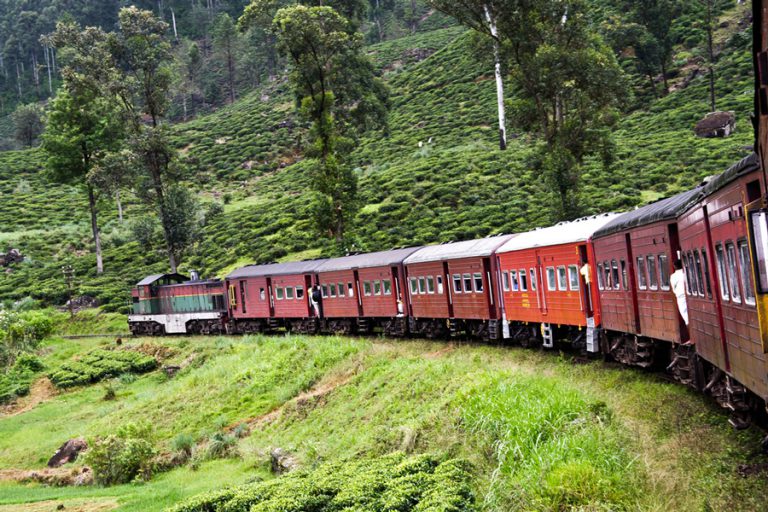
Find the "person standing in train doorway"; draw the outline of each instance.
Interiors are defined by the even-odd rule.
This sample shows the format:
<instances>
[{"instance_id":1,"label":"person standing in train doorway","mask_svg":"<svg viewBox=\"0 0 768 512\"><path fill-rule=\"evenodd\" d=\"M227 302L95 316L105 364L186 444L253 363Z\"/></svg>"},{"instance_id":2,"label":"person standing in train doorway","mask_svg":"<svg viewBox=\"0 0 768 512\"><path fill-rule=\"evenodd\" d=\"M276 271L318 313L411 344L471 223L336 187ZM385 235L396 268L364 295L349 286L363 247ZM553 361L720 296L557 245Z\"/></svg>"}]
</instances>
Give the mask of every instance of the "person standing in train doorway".
<instances>
[{"instance_id":1,"label":"person standing in train doorway","mask_svg":"<svg viewBox=\"0 0 768 512\"><path fill-rule=\"evenodd\" d=\"M322 293L318 285L314 285L310 294L310 299L315 315L315 317L320 318L321 314L321 309Z\"/></svg>"},{"instance_id":2,"label":"person standing in train doorway","mask_svg":"<svg viewBox=\"0 0 768 512\"><path fill-rule=\"evenodd\" d=\"M682 261L680 259L676 259L673 264L675 271L670 277L670 282L671 288L676 298L677 306L680 314L687 328L689 322L686 293L686 278L683 269ZM690 339L685 342L690 344Z\"/></svg>"}]
</instances>

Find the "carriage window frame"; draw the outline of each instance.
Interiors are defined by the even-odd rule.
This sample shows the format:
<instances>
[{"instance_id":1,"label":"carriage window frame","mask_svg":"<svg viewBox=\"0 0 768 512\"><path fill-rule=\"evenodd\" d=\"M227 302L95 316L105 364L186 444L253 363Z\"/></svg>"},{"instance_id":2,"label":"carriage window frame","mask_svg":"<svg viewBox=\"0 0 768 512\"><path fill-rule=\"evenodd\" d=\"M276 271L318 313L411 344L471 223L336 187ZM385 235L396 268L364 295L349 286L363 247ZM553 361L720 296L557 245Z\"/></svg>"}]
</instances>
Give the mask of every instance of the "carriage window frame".
<instances>
[{"instance_id":1,"label":"carriage window frame","mask_svg":"<svg viewBox=\"0 0 768 512\"><path fill-rule=\"evenodd\" d=\"M435 287L434 276L431 276L431 275L426 277L426 289L428 294L434 294L435 292Z\"/></svg>"},{"instance_id":2,"label":"carriage window frame","mask_svg":"<svg viewBox=\"0 0 768 512\"><path fill-rule=\"evenodd\" d=\"M536 291L537 289L537 278L536 273L534 268L530 268L529 270L530 286L531 291Z\"/></svg>"},{"instance_id":3,"label":"carriage window frame","mask_svg":"<svg viewBox=\"0 0 768 512\"><path fill-rule=\"evenodd\" d=\"M738 304L742 303L742 297L739 280L739 273L737 265L737 258L735 246L733 242L730 241L725 244L726 257L730 287L731 297L733 303Z\"/></svg>"},{"instance_id":4,"label":"carriage window frame","mask_svg":"<svg viewBox=\"0 0 768 512\"><path fill-rule=\"evenodd\" d=\"M265 301L266 299L266 293L265 288L261 287L259 289L259 300L261 301Z\"/></svg>"},{"instance_id":5,"label":"carriage window frame","mask_svg":"<svg viewBox=\"0 0 768 512\"><path fill-rule=\"evenodd\" d=\"M744 300L745 304L752 306L756 305L756 298L755 289L752 280L752 276L750 271L753 267L751 263L751 257L749 245L745 239L737 240L737 249L739 260L740 273L741 277Z\"/></svg>"},{"instance_id":6,"label":"carriage window frame","mask_svg":"<svg viewBox=\"0 0 768 512\"><path fill-rule=\"evenodd\" d=\"M725 301L730 301L730 287L728 282L725 259L725 252L722 244L718 243L715 247L716 258L718 277L718 282L720 289L721 299Z\"/></svg>"},{"instance_id":7,"label":"carriage window frame","mask_svg":"<svg viewBox=\"0 0 768 512\"><path fill-rule=\"evenodd\" d=\"M327 298L329 297L329 293L328 286L327 284L323 284L321 287L322 294L322 298Z\"/></svg>"},{"instance_id":8,"label":"carriage window frame","mask_svg":"<svg viewBox=\"0 0 768 512\"><path fill-rule=\"evenodd\" d=\"M579 274L579 270L577 265L568 265L567 269L568 279L568 286L571 291L579 291L580 289Z\"/></svg>"},{"instance_id":9,"label":"carriage window frame","mask_svg":"<svg viewBox=\"0 0 768 512\"><path fill-rule=\"evenodd\" d=\"M628 267L625 259L619 259L620 266L620 270L623 290L629 290Z\"/></svg>"},{"instance_id":10,"label":"carriage window frame","mask_svg":"<svg viewBox=\"0 0 768 512\"><path fill-rule=\"evenodd\" d=\"M527 276L526 271L525 269L520 269L518 275L519 283L519 287L520 291L525 292L529 291L528 290L528 280Z\"/></svg>"},{"instance_id":11,"label":"carriage window frame","mask_svg":"<svg viewBox=\"0 0 768 512\"><path fill-rule=\"evenodd\" d=\"M346 288L343 282L339 282L338 285L337 289L338 297L342 298L345 297L345 288Z\"/></svg>"},{"instance_id":12,"label":"carriage window frame","mask_svg":"<svg viewBox=\"0 0 768 512\"><path fill-rule=\"evenodd\" d=\"M752 269L755 279L756 292L763 294L768 292L768 211L762 209L750 213L749 220L749 227L751 235L752 245Z\"/></svg>"},{"instance_id":13,"label":"carriage window frame","mask_svg":"<svg viewBox=\"0 0 768 512\"><path fill-rule=\"evenodd\" d=\"M557 268L557 285L559 291L567 291L568 287L568 276L567 271L565 265L558 265Z\"/></svg>"},{"instance_id":14,"label":"carriage window frame","mask_svg":"<svg viewBox=\"0 0 768 512\"><path fill-rule=\"evenodd\" d=\"M598 263L597 266L597 281L598 289L600 290L604 290L604 284L603 267L603 263Z\"/></svg>"},{"instance_id":15,"label":"carriage window frame","mask_svg":"<svg viewBox=\"0 0 768 512\"><path fill-rule=\"evenodd\" d=\"M701 253L702 262L703 276L706 289L706 296L711 299L713 296L711 281L711 272L709 266L709 261L707 257L707 253L706 249L702 248Z\"/></svg>"},{"instance_id":16,"label":"carriage window frame","mask_svg":"<svg viewBox=\"0 0 768 512\"><path fill-rule=\"evenodd\" d=\"M502 285L503 291L508 292L510 291L510 282L509 275L507 271L504 271L501 273L502 277Z\"/></svg>"},{"instance_id":17,"label":"carriage window frame","mask_svg":"<svg viewBox=\"0 0 768 512\"><path fill-rule=\"evenodd\" d=\"M637 256L637 267L636 271L638 282L637 280L637 285L639 290L647 290L647 278L645 260L644 256Z\"/></svg>"},{"instance_id":18,"label":"carriage window frame","mask_svg":"<svg viewBox=\"0 0 768 512\"><path fill-rule=\"evenodd\" d=\"M294 291L295 291L293 287L287 287L284 289L285 295L285 299L288 300L293 300L294 298Z\"/></svg>"},{"instance_id":19,"label":"carriage window frame","mask_svg":"<svg viewBox=\"0 0 768 512\"><path fill-rule=\"evenodd\" d=\"M374 280L373 283L373 290L374 296L378 296L382 295L382 291L381 282L380 280Z\"/></svg>"},{"instance_id":20,"label":"carriage window frame","mask_svg":"<svg viewBox=\"0 0 768 512\"><path fill-rule=\"evenodd\" d=\"M613 282L613 290L621 290L621 283L619 271L619 265L616 259L611 259L611 278Z\"/></svg>"},{"instance_id":21,"label":"carriage window frame","mask_svg":"<svg viewBox=\"0 0 768 512\"><path fill-rule=\"evenodd\" d=\"M657 258L658 260L659 282L660 289L665 291L669 291L671 287L668 256L665 254L659 254Z\"/></svg>"},{"instance_id":22,"label":"carriage window frame","mask_svg":"<svg viewBox=\"0 0 768 512\"><path fill-rule=\"evenodd\" d=\"M372 296L373 292L372 285L371 281L364 281L363 286L363 292L364 296ZM415 278L411 278L411 290L412 294L417 294L417 292L414 288Z\"/></svg>"},{"instance_id":23,"label":"carriage window frame","mask_svg":"<svg viewBox=\"0 0 768 512\"><path fill-rule=\"evenodd\" d=\"M510 276L510 281L511 291L515 292L519 291L519 280L517 272L517 270L512 270L509 272Z\"/></svg>"},{"instance_id":24,"label":"carriage window frame","mask_svg":"<svg viewBox=\"0 0 768 512\"><path fill-rule=\"evenodd\" d=\"M452 274L453 288L454 293L463 293L463 283L461 274Z\"/></svg>"},{"instance_id":25,"label":"carriage window frame","mask_svg":"<svg viewBox=\"0 0 768 512\"><path fill-rule=\"evenodd\" d=\"M419 276L418 279L418 286L419 294L426 294L426 284L425 277L423 276Z\"/></svg>"},{"instance_id":26,"label":"carriage window frame","mask_svg":"<svg viewBox=\"0 0 768 512\"><path fill-rule=\"evenodd\" d=\"M609 260L605 260L603 264L603 274L604 286L607 291L613 289L612 277L611 272L611 265Z\"/></svg>"},{"instance_id":27,"label":"carriage window frame","mask_svg":"<svg viewBox=\"0 0 768 512\"><path fill-rule=\"evenodd\" d=\"M336 298L337 296L337 292L336 283L329 283L330 298Z\"/></svg>"},{"instance_id":28,"label":"carriage window frame","mask_svg":"<svg viewBox=\"0 0 768 512\"><path fill-rule=\"evenodd\" d=\"M648 280L647 284L649 290L655 291L659 289L659 277L657 264L655 255L646 255L646 268Z\"/></svg>"},{"instance_id":29,"label":"carriage window frame","mask_svg":"<svg viewBox=\"0 0 768 512\"><path fill-rule=\"evenodd\" d=\"M382 287L382 291L383 295L388 296L392 294L392 283L390 279L385 279L381 281Z\"/></svg>"},{"instance_id":30,"label":"carriage window frame","mask_svg":"<svg viewBox=\"0 0 768 512\"><path fill-rule=\"evenodd\" d=\"M697 282L698 294L701 298L706 296L706 286L704 280L704 274L702 265L700 252L698 249L694 249L693 254L694 267L696 272L696 278Z\"/></svg>"},{"instance_id":31,"label":"carriage window frame","mask_svg":"<svg viewBox=\"0 0 768 512\"><path fill-rule=\"evenodd\" d=\"M440 294L444 294L443 278L442 275L438 275L437 277L436 275L436 285L437 293Z\"/></svg>"},{"instance_id":32,"label":"carriage window frame","mask_svg":"<svg viewBox=\"0 0 768 512\"><path fill-rule=\"evenodd\" d=\"M696 272L694 260L692 251L685 252L684 264L686 271L686 281L690 286L689 295L694 296L698 296L698 281L696 276Z\"/></svg>"},{"instance_id":33,"label":"carriage window frame","mask_svg":"<svg viewBox=\"0 0 768 512\"><path fill-rule=\"evenodd\" d=\"M304 298L304 287L302 286L296 286L295 289L295 293L296 299L300 300Z\"/></svg>"},{"instance_id":34,"label":"carriage window frame","mask_svg":"<svg viewBox=\"0 0 768 512\"><path fill-rule=\"evenodd\" d=\"M547 279L547 287L548 291L556 291L557 287L555 266L550 266L546 267Z\"/></svg>"},{"instance_id":35,"label":"carriage window frame","mask_svg":"<svg viewBox=\"0 0 768 512\"><path fill-rule=\"evenodd\" d=\"M482 273L478 272L472 273L473 284L473 288L475 292L480 293L484 293L484 282Z\"/></svg>"},{"instance_id":36,"label":"carriage window frame","mask_svg":"<svg viewBox=\"0 0 768 512\"><path fill-rule=\"evenodd\" d=\"M463 287L465 291L465 293L472 293L473 291L473 282L471 273L463 273L462 275L463 283Z\"/></svg>"},{"instance_id":37,"label":"carriage window frame","mask_svg":"<svg viewBox=\"0 0 768 512\"><path fill-rule=\"evenodd\" d=\"M276 300L283 300L284 298L284 291L282 287L276 287L275 290L275 296Z\"/></svg>"}]
</instances>

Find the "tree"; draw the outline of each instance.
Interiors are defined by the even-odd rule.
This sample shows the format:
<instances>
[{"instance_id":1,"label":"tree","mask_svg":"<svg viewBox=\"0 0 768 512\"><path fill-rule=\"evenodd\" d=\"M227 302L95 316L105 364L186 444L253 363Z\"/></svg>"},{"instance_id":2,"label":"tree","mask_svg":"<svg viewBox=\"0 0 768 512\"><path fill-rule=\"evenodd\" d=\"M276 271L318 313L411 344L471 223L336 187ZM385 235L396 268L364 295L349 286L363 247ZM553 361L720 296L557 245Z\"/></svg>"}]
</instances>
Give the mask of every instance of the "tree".
<instances>
[{"instance_id":1,"label":"tree","mask_svg":"<svg viewBox=\"0 0 768 512\"><path fill-rule=\"evenodd\" d=\"M87 190L90 213L92 234L94 239L98 273L102 273L104 269L102 256L101 239L97 216L98 189L88 178L98 161L106 152L114 149L121 139L121 127L119 123L119 117L107 100L90 89L83 89L67 84L59 92L51 103L46 130L43 136L43 147L48 156L47 167L49 175L53 180L64 183L79 184Z\"/></svg>"},{"instance_id":2,"label":"tree","mask_svg":"<svg viewBox=\"0 0 768 512\"><path fill-rule=\"evenodd\" d=\"M501 56L501 41L498 30L497 21L499 10L505 8L505 0L430 0L430 4L441 11L455 18L461 23L486 36L491 39L493 49L494 71L497 95L497 105L499 132L499 146L503 151L507 146L506 118Z\"/></svg>"},{"instance_id":3,"label":"tree","mask_svg":"<svg viewBox=\"0 0 768 512\"><path fill-rule=\"evenodd\" d=\"M710 111L713 112L716 110L715 77L714 68L715 60L713 36L713 26L714 20L713 7L713 0L703 0L705 7L705 13L704 22L707 35L707 46L708 68L709 81L710 103Z\"/></svg>"},{"instance_id":4,"label":"tree","mask_svg":"<svg viewBox=\"0 0 768 512\"><path fill-rule=\"evenodd\" d=\"M631 2L627 1L622 4L626 12L631 12L632 19L644 26L652 37L654 55L648 54L650 58L649 62L658 61L662 76L665 94L669 93L668 74L668 67L672 57L674 42L672 30L672 22L680 13L680 4L674 0L637 0ZM645 41L650 42L650 38Z\"/></svg>"},{"instance_id":5,"label":"tree","mask_svg":"<svg viewBox=\"0 0 768 512\"><path fill-rule=\"evenodd\" d=\"M214 48L224 62L226 66L227 86L229 99L230 103L234 103L236 95L236 56L239 52L239 39L235 24L230 16L225 13L221 13L217 18L213 26L212 32Z\"/></svg>"},{"instance_id":6,"label":"tree","mask_svg":"<svg viewBox=\"0 0 768 512\"><path fill-rule=\"evenodd\" d=\"M499 12L499 27L511 64L511 78L518 92L518 98L514 103L514 121L522 128L536 132L542 137L543 145L538 163L559 198L559 218L572 218L580 213L576 192L579 180L580 166L587 154L600 154L607 165L611 158L610 128L618 118L616 110L627 91L625 78L612 52L597 34L590 28L584 0L511 0Z\"/></svg>"},{"instance_id":7,"label":"tree","mask_svg":"<svg viewBox=\"0 0 768 512\"><path fill-rule=\"evenodd\" d=\"M331 7L310 7L299 5L280 9L274 17L274 29L278 38L278 47L293 65L290 76L302 116L311 122L309 156L317 160L313 181L315 189L320 195L314 206L319 226L323 228L341 244L358 207L356 195L357 180L345 157L351 148L354 137L362 131L381 126L385 123L388 94L383 82L375 77L372 65L362 51L362 38L354 26Z\"/></svg>"},{"instance_id":8,"label":"tree","mask_svg":"<svg viewBox=\"0 0 768 512\"><path fill-rule=\"evenodd\" d=\"M15 110L12 116L15 129L14 133L17 140L30 148L43 131L44 125L40 107L35 104L29 104L27 105L19 105Z\"/></svg>"},{"instance_id":9,"label":"tree","mask_svg":"<svg viewBox=\"0 0 768 512\"><path fill-rule=\"evenodd\" d=\"M168 247L176 261L182 261L185 251L191 247L197 239L203 218L203 213L198 200L189 190L179 185L174 185L169 187L165 196L165 210L169 218L171 227L168 237Z\"/></svg>"}]
</instances>

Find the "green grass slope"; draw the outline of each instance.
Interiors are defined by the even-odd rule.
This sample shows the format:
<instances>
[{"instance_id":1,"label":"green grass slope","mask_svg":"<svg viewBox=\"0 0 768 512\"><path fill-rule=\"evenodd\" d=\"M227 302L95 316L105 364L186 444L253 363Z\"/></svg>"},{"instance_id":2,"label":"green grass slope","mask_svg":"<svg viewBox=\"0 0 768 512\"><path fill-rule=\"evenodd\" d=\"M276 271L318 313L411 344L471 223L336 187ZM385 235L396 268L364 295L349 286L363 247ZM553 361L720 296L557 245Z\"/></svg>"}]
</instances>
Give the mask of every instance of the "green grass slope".
<instances>
[{"instance_id":1,"label":"green grass slope","mask_svg":"<svg viewBox=\"0 0 768 512\"><path fill-rule=\"evenodd\" d=\"M116 397L106 401L104 384L64 390L23 413L0 418L0 509L29 510L111 503L126 511L158 511L198 495L203 502L227 486L249 485L243 496L269 491L270 500L294 492L294 508L305 491L333 484L337 497L360 500L383 482L374 476L394 470L385 462L406 453L416 465L457 459L468 466L475 509L484 511L537 510L758 510L768 488L760 473L743 478L737 471L738 464L761 465L765 460L751 451L762 435L757 431L732 432L721 414L700 395L643 373L597 363L578 365L556 355L522 349L427 342L288 336L276 337L137 339L130 346L163 356L163 364L185 363L186 367L172 379L159 370L141 376L116 378L108 383ZM92 440L140 418L153 425L154 442L161 452L170 452L178 435L190 436L196 443L190 463L155 476L150 482L108 487L56 488L2 481L4 470L39 468L64 440L80 435ZM49 369L82 355L107 341L52 339L42 347L43 361ZM285 480L270 473L269 452L277 446L293 455L306 473ZM210 456L207 446L216 433L244 432L226 457ZM406 481L386 492L391 496L415 496ZM328 468L337 467L335 481L329 482ZM294 511L283 502L283 507L264 509ZM412 510L405 503L396 510Z\"/></svg>"}]
</instances>

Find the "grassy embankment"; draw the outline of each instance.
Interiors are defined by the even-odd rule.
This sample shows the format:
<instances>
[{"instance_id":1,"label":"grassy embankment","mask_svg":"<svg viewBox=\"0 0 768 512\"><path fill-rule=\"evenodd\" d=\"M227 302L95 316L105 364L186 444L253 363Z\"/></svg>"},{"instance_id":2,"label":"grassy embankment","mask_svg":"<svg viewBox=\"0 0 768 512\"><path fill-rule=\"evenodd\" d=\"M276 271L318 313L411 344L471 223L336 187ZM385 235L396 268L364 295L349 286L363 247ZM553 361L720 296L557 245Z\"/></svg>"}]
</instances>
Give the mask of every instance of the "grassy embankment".
<instances>
[{"instance_id":1,"label":"grassy embankment","mask_svg":"<svg viewBox=\"0 0 768 512\"><path fill-rule=\"evenodd\" d=\"M189 365L172 379L158 371L59 392L21 414L0 418L0 470L39 468L65 439L109 434L128 422L147 420L153 427L156 446L167 453L181 434L195 439L195 454L187 465L156 476L149 482L112 487L56 488L0 482L0 506L53 500L70 508L79 499L94 505L117 503L121 510L160 510L190 496L236 484L275 478L269 471L269 449L279 446L295 455L305 469L349 459L376 458L397 451L465 460L473 467L471 484L480 510L562 510L569 507L597 510L759 510L768 487L762 474L741 478L736 466L765 462L754 451L760 438L758 431L732 432L726 425L725 416L705 399L684 388L641 373L599 363L575 365L566 357L514 348L432 342L324 337L277 336L232 338L181 338L130 340L163 355L165 364L182 363ZM47 341L41 352L49 370L108 341L54 339ZM207 448L214 436L235 431L251 433L237 440L233 453L222 459L209 457ZM107 386L117 393L114 400L104 400Z\"/></svg>"}]
</instances>

